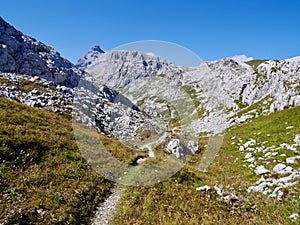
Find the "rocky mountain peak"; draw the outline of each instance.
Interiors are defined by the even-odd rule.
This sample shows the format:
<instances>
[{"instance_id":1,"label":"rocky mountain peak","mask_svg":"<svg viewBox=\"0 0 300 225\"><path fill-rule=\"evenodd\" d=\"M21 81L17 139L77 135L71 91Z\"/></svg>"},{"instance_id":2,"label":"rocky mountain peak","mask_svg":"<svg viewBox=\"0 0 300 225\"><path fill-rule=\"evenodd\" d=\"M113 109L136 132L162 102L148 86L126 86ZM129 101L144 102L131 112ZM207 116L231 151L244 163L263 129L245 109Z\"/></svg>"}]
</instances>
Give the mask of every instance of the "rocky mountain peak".
<instances>
[{"instance_id":1,"label":"rocky mountain peak","mask_svg":"<svg viewBox=\"0 0 300 225\"><path fill-rule=\"evenodd\" d=\"M83 69L84 69L91 64L100 57L100 55L104 54L105 52L101 49L99 45L96 45L92 47L84 57L78 60L77 64L78 68Z\"/></svg>"},{"instance_id":2,"label":"rocky mountain peak","mask_svg":"<svg viewBox=\"0 0 300 225\"><path fill-rule=\"evenodd\" d=\"M92 47L89 51L90 52L94 52L105 53L100 47L99 45L96 45Z\"/></svg>"},{"instance_id":3,"label":"rocky mountain peak","mask_svg":"<svg viewBox=\"0 0 300 225\"><path fill-rule=\"evenodd\" d=\"M60 56L60 54L51 47L44 44L16 29L1 18L0 19L0 72L24 74L32 76L37 76L44 79L68 86L76 86L79 80L84 74L84 72L76 68L77 67L64 58Z\"/></svg>"},{"instance_id":4,"label":"rocky mountain peak","mask_svg":"<svg viewBox=\"0 0 300 225\"><path fill-rule=\"evenodd\" d=\"M163 59L152 54L148 54L137 51L120 50L116 50L104 53L95 52L90 50L83 58L78 61L77 66L87 72L91 74L96 80L100 84L105 84L113 88L120 88L124 87L130 83L140 78L146 77L150 77L154 75L166 75L172 77L181 77L183 72L182 68L175 65Z\"/></svg>"},{"instance_id":5,"label":"rocky mountain peak","mask_svg":"<svg viewBox=\"0 0 300 225\"><path fill-rule=\"evenodd\" d=\"M238 62L247 62L253 60L253 59L254 58L250 57L247 56L243 54L241 55L236 55L230 58Z\"/></svg>"}]
</instances>

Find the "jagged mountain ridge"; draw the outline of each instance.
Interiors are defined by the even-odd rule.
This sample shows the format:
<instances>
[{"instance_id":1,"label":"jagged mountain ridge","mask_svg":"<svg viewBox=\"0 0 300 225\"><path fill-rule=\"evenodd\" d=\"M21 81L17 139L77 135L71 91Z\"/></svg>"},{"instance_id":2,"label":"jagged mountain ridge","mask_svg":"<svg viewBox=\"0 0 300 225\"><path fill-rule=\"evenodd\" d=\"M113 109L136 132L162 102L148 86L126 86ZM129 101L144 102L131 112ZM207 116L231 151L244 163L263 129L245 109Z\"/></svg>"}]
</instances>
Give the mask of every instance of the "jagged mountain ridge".
<instances>
[{"instance_id":1,"label":"jagged mountain ridge","mask_svg":"<svg viewBox=\"0 0 300 225\"><path fill-rule=\"evenodd\" d=\"M200 102L199 107L204 107L208 111L212 107L207 99L207 92L210 88L211 83L216 84L214 91L219 95L225 95L222 99L230 110L228 116L231 116L242 109L247 109L248 106L255 106L255 110L260 106L258 101L263 100L262 104L267 113L273 110L282 110L287 107L299 105L299 58L278 61L272 60L255 65L249 62L250 65L229 59L225 59L205 64L195 68L177 68L183 70L178 74L172 72L172 65L168 68L168 63L163 64L166 74L155 71L155 67L148 70L154 72L149 74L143 72L141 76L125 78L130 83L116 83L117 87L121 84L122 90L129 94L137 91L134 85L136 81L140 82L150 77L157 81L156 77L167 82L173 83L186 90L192 100ZM34 107L51 107L55 105L54 110L60 107L62 112L68 112L74 108L71 104L75 91L80 100L78 105L90 109L91 115L96 117L96 122L84 115L80 118L82 123L92 126L96 126L101 131L105 130L117 137L126 139L130 136L138 136L136 131L142 127L141 125L147 123L154 126L152 118L145 122L144 114L134 109L134 105L128 100L124 100L131 106L126 108L117 100L118 92L102 86L94 92L94 87L88 87L91 83L83 84L79 87L65 87L64 85L76 84L67 78L63 81L56 79L57 74L42 76L38 73L32 73L33 68L23 71L29 75L22 74L17 70L11 70L15 73L0 73L0 96L16 100ZM297 145L279 142L279 146L266 147L267 140L262 137L261 132L253 133L260 141L256 147L256 140L250 138L253 129L249 129L249 133L244 134L243 140L235 136L230 137L231 144L245 152L245 156L238 160L248 162L247 166L258 174L264 173L261 179L253 186L248 187L248 192L257 192L270 193L270 197L275 197L279 200L282 199L285 190L281 191L280 188L288 186L291 190L297 184L299 177L299 164L291 165L299 160L299 153L295 149L299 144L299 135L291 136L289 132L295 128L299 131L297 123L290 124L288 119L283 128L282 136L287 134L286 140L292 137ZM181 157L179 140L167 135L166 139L172 139L167 145L166 151L176 156ZM204 113L200 122L204 127L200 126L199 131L205 131L207 124L213 116ZM157 111L167 108L163 103L145 99L139 99L153 106L159 106ZM276 159L280 158L280 164L269 166L270 171L256 163L266 163ZM281 150L293 151L296 156L288 157L274 151ZM37 216L45 213L44 209L37 209L35 205L33 211ZM272 169L276 173L273 178L268 177ZM16 194L15 188L10 192L15 200ZM4 65L9 66L8 62L9 58L4 58ZM16 216L16 211L9 210L12 217ZM148 115L154 115L153 110L145 111ZM272 140L273 133L269 134L263 133ZM157 84L150 82L152 86L162 87ZM255 116L261 116L260 112L254 112ZM188 173L186 177L190 180L192 174ZM17 199L23 199L25 195L19 195ZM33 89L27 90L26 86L33 86ZM170 92L169 96L176 98L173 94L175 92ZM261 152L265 153L263 158L259 157ZM25 57L23 60L33 66ZM247 118L251 118L251 114L246 114ZM149 143L145 143L144 147L149 147ZM182 199L181 192L177 199ZM221 195L225 198L232 195ZM197 206L200 199L192 197L197 200ZM39 53L33 49L33 54ZM292 164L287 166L281 163ZM20 202L15 201L18 207ZM248 105L243 107L240 103ZM278 178L278 173L283 177ZM0 54L5 53L1 49ZM197 144L194 150L198 150ZM286 173L290 175L282 176ZM192 185L187 181L187 185ZM242 117L240 121L244 122ZM50 213L54 211L49 209ZM19 124L16 129L20 128Z\"/></svg>"},{"instance_id":2,"label":"jagged mountain ridge","mask_svg":"<svg viewBox=\"0 0 300 225\"><path fill-rule=\"evenodd\" d=\"M125 91L124 93L134 92L136 84L143 78L148 77L166 76L167 79L175 81L180 87L187 87L190 91L195 92L195 97L198 102L205 102L207 97L204 90L213 83L217 85L214 90L221 98L229 112L229 116L232 116L232 112L236 112L261 100L269 96L272 100L268 109L271 112L289 107L300 105L300 95L299 91L300 75L300 57L283 60L272 60L262 61L257 65L256 60L248 61L252 58L246 59L243 55L243 60L227 58L211 62L203 63L197 67L180 67L154 56L134 51L113 51L111 52L98 54L97 58L93 61L89 59L89 64L82 68L93 76L97 82L101 84L105 83L112 87ZM142 101L140 99L132 100L135 102ZM84 59L79 60L82 63ZM160 87L152 87L155 89ZM205 110L208 108L204 106Z\"/></svg>"},{"instance_id":3,"label":"jagged mountain ridge","mask_svg":"<svg viewBox=\"0 0 300 225\"><path fill-rule=\"evenodd\" d=\"M78 60L77 66L82 69L91 74L95 80L99 84L105 84L113 88L120 88L124 87L133 81L139 79L137 78L149 77L153 75L163 75L167 74L176 77L182 77L183 69L159 57L155 56L151 54L146 54L136 51L130 51L118 50L104 53L99 47L98 51L94 46L87 54L84 58Z\"/></svg>"},{"instance_id":4,"label":"jagged mountain ridge","mask_svg":"<svg viewBox=\"0 0 300 225\"><path fill-rule=\"evenodd\" d=\"M50 81L54 81L55 83L73 87L77 85L80 78L84 76L84 72L80 70L68 60L60 56L60 54L52 48L17 30L12 26L6 22L0 17L0 72L25 74L27 75L40 77Z\"/></svg>"},{"instance_id":5,"label":"jagged mountain ridge","mask_svg":"<svg viewBox=\"0 0 300 225\"><path fill-rule=\"evenodd\" d=\"M15 100L33 107L46 108L56 112L61 112L72 114L74 120L94 128L98 131L109 136L117 137L119 140L128 142L130 139L132 145L144 138L141 135L141 131L151 128L154 133L160 132L162 124L140 111L130 100L120 93L107 87L106 85L95 85L89 80L85 79L87 74L59 55L54 49L17 30L12 26L7 23L1 18L1 32L0 41L1 45L0 54L0 96L10 99ZM135 145L135 149L149 150L149 155L154 156L151 152L151 146L143 142L140 146ZM96 58L98 53L103 53L101 49L95 46L90 53L91 58Z\"/></svg>"},{"instance_id":6,"label":"jagged mountain ridge","mask_svg":"<svg viewBox=\"0 0 300 225\"><path fill-rule=\"evenodd\" d=\"M85 72L79 69L65 58L61 57L59 53L52 48L17 30L6 22L0 16L0 96L18 101L32 107L47 108L55 112L73 113L74 117L87 125L95 127L100 132L107 132L121 138L136 135L135 131L143 124L139 122L134 122L134 116L144 122L143 114L139 112L138 108L125 97L104 85L95 86L90 82L85 79ZM90 107L90 111L88 115L83 113L80 105L75 103L74 97L81 98L79 103L86 107ZM124 124L124 120L132 122ZM127 107L125 112L122 107ZM100 51L96 46L95 50Z\"/></svg>"}]
</instances>

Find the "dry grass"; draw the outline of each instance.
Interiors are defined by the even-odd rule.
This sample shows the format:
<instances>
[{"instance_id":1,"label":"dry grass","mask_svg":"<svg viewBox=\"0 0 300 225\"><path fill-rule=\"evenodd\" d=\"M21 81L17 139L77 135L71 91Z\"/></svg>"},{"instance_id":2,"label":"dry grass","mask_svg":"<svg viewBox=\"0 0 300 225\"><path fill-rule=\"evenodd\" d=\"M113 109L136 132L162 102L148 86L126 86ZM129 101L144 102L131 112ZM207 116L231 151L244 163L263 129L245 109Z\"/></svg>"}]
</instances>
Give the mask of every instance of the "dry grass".
<instances>
[{"instance_id":1,"label":"dry grass","mask_svg":"<svg viewBox=\"0 0 300 225\"><path fill-rule=\"evenodd\" d=\"M112 183L101 177L93 170L89 167L77 148L72 131L70 119L67 115L60 115L43 110L31 108L13 101L0 98L0 158L1 162L0 169L0 223L15 224L49 224L60 223L64 224L69 223L75 224L88 223L96 206L108 196Z\"/></svg>"}]
</instances>

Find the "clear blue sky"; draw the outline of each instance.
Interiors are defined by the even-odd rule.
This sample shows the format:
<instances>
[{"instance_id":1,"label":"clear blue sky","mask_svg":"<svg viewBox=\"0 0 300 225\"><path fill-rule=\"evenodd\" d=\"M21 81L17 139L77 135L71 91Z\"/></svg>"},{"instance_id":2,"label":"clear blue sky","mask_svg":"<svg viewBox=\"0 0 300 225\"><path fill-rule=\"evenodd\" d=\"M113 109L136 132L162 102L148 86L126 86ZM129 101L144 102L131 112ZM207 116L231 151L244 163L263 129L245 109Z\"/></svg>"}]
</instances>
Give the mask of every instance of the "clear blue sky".
<instances>
[{"instance_id":1,"label":"clear blue sky","mask_svg":"<svg viewBox=\"0 0 300 225\"><path fill-rule=\"evenodd\" d=\"M92 45L100 45L105 51L130 42L144 40L160 40L173 42L190 49L206 61L242 54L262 59L281 59L300 55L300 1L296 0L277 1L265 0L249 0L245 1L225 0L195 1L187 0L153 0L149 1L131 0L69 0L2 0L0 6L0 16L20 30L53 47L65 57L73 62L84 55Z\"/></svg>"}]
</instances>

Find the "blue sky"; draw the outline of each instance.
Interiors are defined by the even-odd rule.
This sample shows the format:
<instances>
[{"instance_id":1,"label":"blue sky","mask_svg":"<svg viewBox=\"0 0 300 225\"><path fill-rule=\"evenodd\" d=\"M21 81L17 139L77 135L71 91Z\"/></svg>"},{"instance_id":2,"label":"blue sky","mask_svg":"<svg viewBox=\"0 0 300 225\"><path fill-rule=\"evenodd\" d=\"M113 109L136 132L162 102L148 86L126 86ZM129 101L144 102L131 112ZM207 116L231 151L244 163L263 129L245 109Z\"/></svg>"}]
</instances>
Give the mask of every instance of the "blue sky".
<instances>
[{"instance_id":1,"label":"blue sky","mask_svg":"<svg viewBox=\"0 0 300 225\"><path fill-rule=\"evenodd\" d=\"M53 47L65 57L73 62L84 55L92 45L100 45L102 49L109 50L121 45L131 42L143 40L162 40L176 43L189 49L206 61L243 54L260 59L281 59L300 55L300 47L299 43L300 37L300 1L294 0L279 1L263 0L240 1L230 0L193 1L189 0L153 0L149 1L127 0L80 0L29 0L25 1L13 0L6 0L1 2L0 15L7 21L18 29Z\"/></svg>"}]
</instances>

